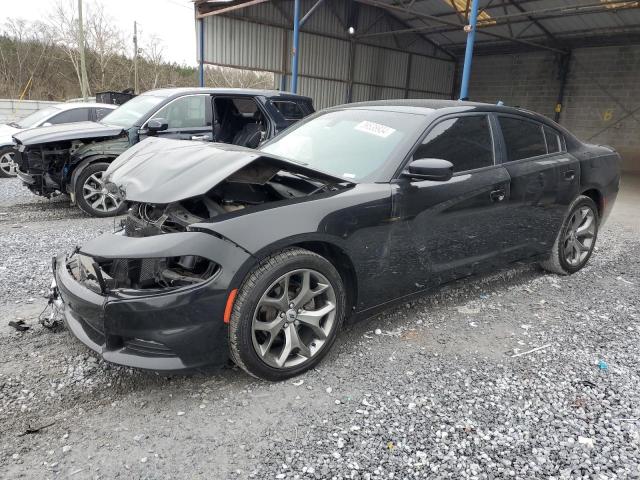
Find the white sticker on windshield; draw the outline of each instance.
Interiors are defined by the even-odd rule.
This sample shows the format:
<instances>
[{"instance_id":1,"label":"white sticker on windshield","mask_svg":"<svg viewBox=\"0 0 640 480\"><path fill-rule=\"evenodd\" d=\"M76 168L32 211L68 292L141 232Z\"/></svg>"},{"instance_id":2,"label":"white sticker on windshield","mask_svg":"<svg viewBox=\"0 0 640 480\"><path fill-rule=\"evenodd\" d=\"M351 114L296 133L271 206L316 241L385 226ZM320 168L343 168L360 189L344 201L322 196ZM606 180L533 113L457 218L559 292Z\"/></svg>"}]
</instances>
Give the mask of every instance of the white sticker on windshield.
<instances>
[{"instance_id":1,"label":"white sticker on windshield","mask_svg":"<svg viewBox=\"0 0 640 480\"><path fill-rule=\"evenodd\" d=\"M357 130L366 133L372 134L382 138L386 138L395 132L396 130L390 127L380 124L374 122L366 121L362 121L354 127Z\"/></svg>"}]
</instances>

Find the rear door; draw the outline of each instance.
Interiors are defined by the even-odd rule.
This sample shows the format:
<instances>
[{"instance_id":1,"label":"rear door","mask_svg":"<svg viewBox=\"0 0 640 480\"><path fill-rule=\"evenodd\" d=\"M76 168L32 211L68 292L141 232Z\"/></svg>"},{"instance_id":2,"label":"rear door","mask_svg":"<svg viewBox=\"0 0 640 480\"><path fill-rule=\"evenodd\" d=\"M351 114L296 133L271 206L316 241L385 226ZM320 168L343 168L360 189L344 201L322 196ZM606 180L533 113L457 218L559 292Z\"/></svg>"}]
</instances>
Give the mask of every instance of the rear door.
<instances>
[{"instance_id":1,"label":"rear door","mask_svg":"<svg viewBox=\"0 0 640 480\"><path fill-rule=\"evenodd\" d=\"M500 263L505 235L505 219L509 216L506 206L509 196L509 175L504 167L496 162L496 143L493 137L493 125L489 114L473 114L456 115L441 120L432 127L414 153L413 158L438 158L450 161L454 166L454 176L448 181L412 181L402 177L395 181L394 216L400 228L404 228L406 241L411 243L416 256L412 259L413 267L406 272L410 280L417 288L426 287L490 268L494 263Z\"/></svg>"},{"instance_id":2,"label":"rear door","mask_svg":"<svg viewBox=\"0 0 640 480\"><path fill-rule=\"evenodd\" d=\"M157 137L180 139L213 141L213 124L212 115L211 96L207 94L194 94L179 97L172 100L157 111L151 118L161 118L167 120L168 125L167 129L158 133Z\"/></svg>"},{"instance_id":3,"label":"rear door","mask_svg":"<svg viewBox=\"0 0 640 480\"><path fill-rule=\"evenodd\" d=\"M501 153L500 158L510 177L510 195L508 202L512 215L509 222L515 235L509 239L512 260L548 252L552 246L568 205L579 191L579 162L566 151L564 140L559 132L551 127L524 117L500 114L496 116L500 133Z\"/></svg>"}]
</instances>

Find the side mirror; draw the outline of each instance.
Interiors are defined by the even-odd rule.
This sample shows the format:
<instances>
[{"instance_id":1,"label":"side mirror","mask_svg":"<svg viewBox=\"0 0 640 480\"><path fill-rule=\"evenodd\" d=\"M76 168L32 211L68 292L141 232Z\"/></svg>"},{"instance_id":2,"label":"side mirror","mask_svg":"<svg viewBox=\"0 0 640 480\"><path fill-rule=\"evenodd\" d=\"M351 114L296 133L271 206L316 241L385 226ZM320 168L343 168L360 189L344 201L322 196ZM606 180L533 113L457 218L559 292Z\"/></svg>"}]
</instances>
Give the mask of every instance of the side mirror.
<instances>
[{"instance_id":1,"label":"side mirror","mask_svg":"<svg viewBox=\"0 0 640 480\"><path fill-rule=\"evenodd\" d=\"M168 121L163 118L152 118L147 123L147 129L150 134L154 134L158 132L163 131L168 129Z\"/></svg>"},{"instance_id":2,"label":"side mirror","mask_svg":"<svg viewBox=\"0 0 640 480\"><path fill-rule=\"evenodd\" d=\"M41 126L46 127L54 125L50 122L44 122Z\"/></svg>"},{"instance_id":3,"label":"side mirror","mask_svg":"<svg viewBox=\"0 0 640 480\"><path fill-rule=\"evenodd\" d=\"M453 164L447 160L432 158L425 158L411 161L406 169L402 173L403 176L413 179L439 181L447 181L453 177Z\"/></svg>"}]
</instances>

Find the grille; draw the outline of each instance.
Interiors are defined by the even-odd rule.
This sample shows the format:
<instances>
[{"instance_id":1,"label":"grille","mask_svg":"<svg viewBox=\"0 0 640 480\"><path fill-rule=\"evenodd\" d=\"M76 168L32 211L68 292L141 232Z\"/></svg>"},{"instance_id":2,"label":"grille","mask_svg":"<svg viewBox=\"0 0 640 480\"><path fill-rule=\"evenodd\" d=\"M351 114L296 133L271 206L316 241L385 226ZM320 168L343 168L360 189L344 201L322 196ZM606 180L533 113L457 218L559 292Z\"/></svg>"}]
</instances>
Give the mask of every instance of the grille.
<instances>
[{"instance_id":1,"label":"grille","mask_svg":"<svg viewBox=\"0 0 640 480\"><path fill-rule=\"evenodd\" d=\"M129 350L147 356L152 356L175 357L176 355L172 350L162 343L150 340L145 340L137 338L124 338L124 346Z\"/></svg>"}]
</instances>

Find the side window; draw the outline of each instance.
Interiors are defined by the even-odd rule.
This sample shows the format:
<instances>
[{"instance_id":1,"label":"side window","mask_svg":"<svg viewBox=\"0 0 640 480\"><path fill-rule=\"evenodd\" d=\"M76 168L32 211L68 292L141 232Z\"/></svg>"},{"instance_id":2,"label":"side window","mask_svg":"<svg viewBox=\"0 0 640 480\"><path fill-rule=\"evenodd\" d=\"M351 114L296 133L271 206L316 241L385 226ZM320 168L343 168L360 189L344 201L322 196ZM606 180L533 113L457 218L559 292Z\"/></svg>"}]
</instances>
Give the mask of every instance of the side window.
<instances>
[{"instance_id":1,"label":"side window","mask_svg":"<svg viewBox=\"0 0 640 480\"><path fill-rule=\"evenodd\" d=\"M547 153L556 153L562 151L562 142L559 134L550 128L544 125L543 129L547 147Z\"/></svg>"},{"instance_id":2,"label":"side window","mask_svg":"<svg viewBox=\"0 0 640 480\"><path fill-rule=\"evenodd\" d=\"M437 124L429 133L414 155L415 158L437 158L450 161L454 166L454 172L459 172L494 165L492 134L488 117L484 115L469 115L445 120Z\"/></svg>"},{"instance_id":3,"label":"side window","mask_svg":"<svg viewBox=\"0 0 640 480\"><path fill-rule=\"evenodd\" d=\"M541 124L531 121L509 117L500 116L499 121L506 146L508 161L513 161L547 154L547 148Z\"/></svg>"},{"instance_id":4,"label":"side window","mask_svg":"<svg viewBox=\"0 0 640 480\"><path fill-rule=\"evenodd\" d=\"M162 108L152 117L155 118L162 118L167 120L169 129L190 128L206 127L211 125L207 120L206 111L210 96L206 95L194 95L179 98L173 101Z\"/></svg>"},{"instance_id":5,"label":"side window","mask_svg":"<svg viewBox=\"0 0 640 480\"><path fill-rule=\"evenodd\" d=\"M97 107L95 110L96 121L101 121L105 116L113 111L112 109L103 108Z\"/></svg>"},{"instance_id":6,"label":"side window","mask_svg":"<svg viewBox=\"0 0 640 480\"><path fill-rule=\"evenodd\" d=\"M56 115L47 121L52 124L72 123L89 120L89 116L90 108L75 108L77 109L66 110Z\"/></svg>"},{"instance_id":7,"label":"side window","mask_svg":"<svg viewBox=\"0 0 640 480\"><path fill-rule=\"evenodd\" d=\"M304 113L301 108L298 104L292 101L272 101L272 103L276 108L283 116L287 120L298 120L304 118Z\"/></svg>"}]
</instances>

